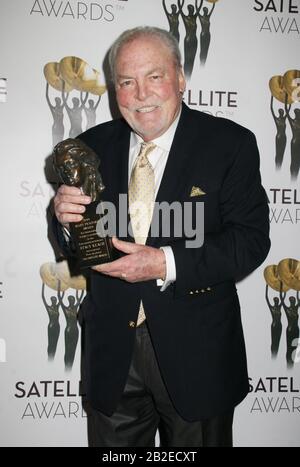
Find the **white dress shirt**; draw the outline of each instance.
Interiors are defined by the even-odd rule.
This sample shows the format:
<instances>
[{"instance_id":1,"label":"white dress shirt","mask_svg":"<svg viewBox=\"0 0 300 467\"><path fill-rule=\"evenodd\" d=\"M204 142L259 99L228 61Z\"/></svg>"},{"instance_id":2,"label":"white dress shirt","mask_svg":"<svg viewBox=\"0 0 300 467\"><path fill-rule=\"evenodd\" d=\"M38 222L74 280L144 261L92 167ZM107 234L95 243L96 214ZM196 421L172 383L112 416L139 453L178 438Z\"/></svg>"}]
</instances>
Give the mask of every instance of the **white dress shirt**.
<instances>
[{"instance_id":1,"label":"white dress shirt","mask_svg":"<svg viewBox=\"0 0 300 467\"><path fill-rule=\"evenodd\" d=\"M163 135L151 141L157 146L148 154L148 159L154 171L155 185L155 198L156 198L161 182L171 147L180 117L181 111L179 114L166 132ZM157 285L161 287L162 292L173 282L176 280L176 268L174 256L171 246L161 247L164 252L166 260L166 276L164 282L160 279L157 280ZM129 156L128 179L128 186L130 181L131 173L140 150L141 145L144 141L140 136L133 132L131 132Z\"/></svg>"}]
</instances>

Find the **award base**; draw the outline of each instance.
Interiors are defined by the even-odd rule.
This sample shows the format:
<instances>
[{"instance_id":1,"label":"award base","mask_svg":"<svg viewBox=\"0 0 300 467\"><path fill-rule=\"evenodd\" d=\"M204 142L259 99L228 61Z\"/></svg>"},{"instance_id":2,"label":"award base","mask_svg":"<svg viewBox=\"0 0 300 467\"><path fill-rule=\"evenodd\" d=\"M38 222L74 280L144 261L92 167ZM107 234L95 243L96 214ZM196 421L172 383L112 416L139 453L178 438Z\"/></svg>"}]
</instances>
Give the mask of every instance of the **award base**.
<instances>
[{"instance_id":1,"label":"award base","mask_svg":"<svg viewBox=\"0 0 300 467\"><path fill-rule=\"evenodd\" d=\"M101 216L95 212L100 202L96 201L86 206L86 210L83 216L83 220L79 222L70 223L70 233L75 250L76 262L76 269L81 270L104 263L113 261L119 257L118 252L113 246L111 238L105 235L103 231L101 222L99 222Z\"/></svg>"}]
</instances>

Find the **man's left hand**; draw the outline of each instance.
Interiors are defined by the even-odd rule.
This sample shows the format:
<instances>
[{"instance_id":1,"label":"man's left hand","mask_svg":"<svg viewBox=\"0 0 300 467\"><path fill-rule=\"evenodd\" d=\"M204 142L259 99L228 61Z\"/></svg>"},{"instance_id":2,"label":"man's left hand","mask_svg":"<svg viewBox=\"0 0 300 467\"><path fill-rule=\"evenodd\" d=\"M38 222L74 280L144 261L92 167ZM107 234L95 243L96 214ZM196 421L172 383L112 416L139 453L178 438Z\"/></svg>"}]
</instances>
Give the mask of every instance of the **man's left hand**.
<instances>
[{"instance_id":1,"label":"man's left hand","mask_svg":"<svg viewBox=\"0 0 300 467\"><path fill-rule=\"evenodd\" d=\"M131 283L160 279L164 280L166 275L166 262L163 250L156 248L129 242L122 241L113 236L112 242L115 248L127 254L127 255L112 262L99 265L92 268L98 272L112 277L119 278Z\"/></svg>"}]
</instances>

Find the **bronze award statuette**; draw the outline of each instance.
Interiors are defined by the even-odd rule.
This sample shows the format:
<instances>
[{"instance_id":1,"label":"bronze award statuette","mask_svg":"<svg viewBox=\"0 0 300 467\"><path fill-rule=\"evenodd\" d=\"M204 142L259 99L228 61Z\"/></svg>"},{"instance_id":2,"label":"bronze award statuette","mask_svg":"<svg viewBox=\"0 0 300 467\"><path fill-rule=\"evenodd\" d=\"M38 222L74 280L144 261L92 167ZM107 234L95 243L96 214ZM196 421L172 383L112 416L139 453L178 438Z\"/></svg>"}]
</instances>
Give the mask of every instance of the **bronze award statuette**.
<instances>
[{"instance_id":1,"label":"bronze award statuette","mask_svg":"<svg viewBox=\"0 0 300 467\"><path fill-rule=\"evenodd\" d=\"M99 170L100 160L96 153L83 142L79 139L72 139L70 138L57 144L53 151L53 165L61 180L65 185L79 187L84 194L91 197L92 201L87 207L81 222L74 222L70 223L70 235L75 248L76 259L77 258L75 267L80 270L103 263L112 261L118 257L116 249L112 245L111 238L104 234L104 231L99 221L101 214L97 214L97 207L101 202L100 197L105 188ZM104 209L99 209L102 213Z\"/></svg>"}]
</instances>

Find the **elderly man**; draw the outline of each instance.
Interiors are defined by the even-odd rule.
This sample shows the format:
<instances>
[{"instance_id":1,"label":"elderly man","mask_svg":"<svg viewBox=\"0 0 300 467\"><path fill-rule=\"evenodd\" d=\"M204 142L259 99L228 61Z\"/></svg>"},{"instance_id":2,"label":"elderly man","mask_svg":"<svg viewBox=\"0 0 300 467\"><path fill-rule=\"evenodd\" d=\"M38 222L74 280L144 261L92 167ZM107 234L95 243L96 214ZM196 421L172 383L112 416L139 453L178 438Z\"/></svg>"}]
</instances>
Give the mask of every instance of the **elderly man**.
<instances>
[{"instance_id":1,"label":"elderly man","mask_svg":"<svg viewBox=\"0 0 300 467\"><path fill-rule=\"evenodd\" d=\"M89 292L83 305L84 331L84 367L88 398L93 409L90 421L92 446L154 446L156 430L159 430L161 446L232 446L233 408L244 399L248 392L248 375L239 303L234 283L258 267L265 259L270 247L267 198L261 183L257 145L252 133L233 122L190 110L182 101L185 85L177 42L169 33L157 28L144 27L125 31L110 49L110 62L117 100L123 119L98 125L79 137L101 156L101 171L106 189L102 195L119 209L119 193L127 194L129 211L136 201L143 203L146 212L154 199L158 203L192 203L191 219L194 223L197 203L203 202L205 210L204 243L196 248L188 246L186 233L178 235L176 221L170 216L170 234L164 237L161 225L154 237L149 229L152 216L141 215L138 222L131 216L132 232L114 239L114 246L122 252L122 257L113 262L95 267L91 272ZM56 216L61 225L79 221L90 199L82 194L78 188L61 186L55 198Z\"/></svg>"}]
</instances>

